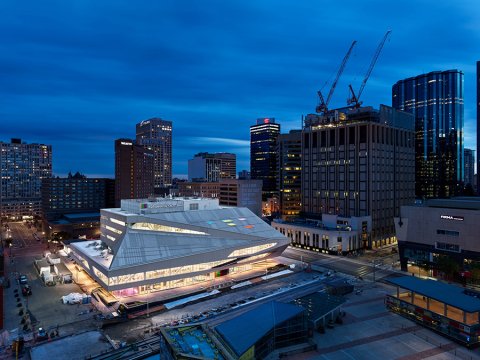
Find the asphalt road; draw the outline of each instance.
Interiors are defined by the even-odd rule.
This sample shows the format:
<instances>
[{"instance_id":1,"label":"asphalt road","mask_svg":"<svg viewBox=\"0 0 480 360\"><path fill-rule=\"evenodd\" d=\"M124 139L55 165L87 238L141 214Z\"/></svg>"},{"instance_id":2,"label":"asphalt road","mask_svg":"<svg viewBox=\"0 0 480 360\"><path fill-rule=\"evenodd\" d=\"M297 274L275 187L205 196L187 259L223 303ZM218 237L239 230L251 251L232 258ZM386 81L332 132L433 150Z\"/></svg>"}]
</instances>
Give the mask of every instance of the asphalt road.
<instances>
[{"instance_id":1,"label":"asphalt road","mask_svg":"<svg viewBox=\"0 0 480 360\"><path fill-rule=\"evenodd\" d=\"M10 255L10 252L15 257L29 256L41 254L46 247L45 243L42 240L42 235L32 226L30 229L24 222L9 222L8 224L10 228L9 234L12 240L12 244L11 249L7 249L7 254ZM37 237L33 236L36 232Z\"/></svg>"},{"instance_id":2,"label":"asphalt road","mask_svg":"<svg viewBox=\"0 0 480 360\"><path fill-rule=\"evenodd\" d=\"M317 253L301 249L289 247L283 252L282 256L292 259L302 261L315 267L316 266L336 271L365 279L373 280L374 275L376 280L389 275L396 274L397 270L392 270L392 255L387 255L383 257L379 257L364 259L360 257L355 258ZM375 261L375 266L372 262Z\"/></svg>"}]
</instances>

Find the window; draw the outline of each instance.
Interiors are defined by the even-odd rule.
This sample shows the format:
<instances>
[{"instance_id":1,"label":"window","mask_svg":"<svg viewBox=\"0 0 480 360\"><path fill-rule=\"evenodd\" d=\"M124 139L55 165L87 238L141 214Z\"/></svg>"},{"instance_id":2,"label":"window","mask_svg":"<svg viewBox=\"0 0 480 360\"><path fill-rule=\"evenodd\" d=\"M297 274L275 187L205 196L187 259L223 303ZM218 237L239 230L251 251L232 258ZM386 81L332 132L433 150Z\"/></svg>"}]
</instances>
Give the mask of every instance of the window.
<instances>
[{"instance_id":1,"label":"window","mask_svg":"<svg viewBox=\"0 0 480 360\"><path fill-rule=\"evenodd\" d=\"M453 252L460 252L460 249L459 245L446 243L440 242L436 242L436 246L435 244L436 249Z\"/></svg>"},{"instance_id":2,"label":"window","mask_svg":"<svg viewBox=\"0 0 480 360\"><path fill-rule=\"evenodd\" d=\"M125 226L125 222L118 220L114 218L110 218L110 221L119 225L124 226Z\"/></svg>"},{"instance_id":3,"label":"window","mask_svg":"<svg viewBox=\"0 0 480 360\"><path fill-rule=\"evenodd\" d=\"M189 209L192 210L198 210L199 208L199 204L197 203L193 203L189 205Z\"/></svg>"},{"instance_id":4,"label":"window","mask_svg":"<svg viewBox=\"0 0 480 360\"><path fill-rule=\"evenodd\" d=\"M137 230L143 230L173 233L195 234L198 235L208 235L207 233L188 229L179 228L168 226L150 223L146 223L142 222L143 223L136 223L132 224L131 228Z\"/></svg>"},{"instance_id":5,"label":"window","mask_svg":"<svg viewBox=\"0 0 480 360\"><path fill-rule=\"evenodd\" d=\"M443 235L459 237L459 233L458 231L454 231L441 229L437 229L437 234L439 235Z\"/></svg>"},{"instance_id":6,"label":"window","mask_svg":"<svg viewBox=\"0 0 480 360\"><path fill-rule=\"evenodd\" d=\"M234 251L228 256L229 258L234 257L243 256L253 254L267 249L272 247L276 245L278 243L267 243L269 244L265 244L237 250Z\"/></svg>"}]
</instances>

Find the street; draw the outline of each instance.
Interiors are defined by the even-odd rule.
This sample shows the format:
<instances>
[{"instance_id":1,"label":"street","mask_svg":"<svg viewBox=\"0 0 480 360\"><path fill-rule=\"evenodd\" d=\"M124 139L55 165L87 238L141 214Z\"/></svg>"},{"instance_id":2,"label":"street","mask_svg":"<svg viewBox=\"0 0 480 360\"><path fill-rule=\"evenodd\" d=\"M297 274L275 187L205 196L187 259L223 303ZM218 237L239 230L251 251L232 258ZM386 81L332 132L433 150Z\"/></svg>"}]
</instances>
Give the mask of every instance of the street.
<instances>
[{"instance_id":1,"label":"street","mask_svg":"<svg viewBox=\"0 0 480 360\"><path fill-rule=\"evenodd\" d=\"M8 249L6 249L6 255L10 256L13 258L18 257L33 256L41 254L46 247L41 233L36 233L38 232L32 225L30 229L24 222L9 222L8 225L10 230L6 232L8 237L12 238L12 246ZM33 235L37 234L37 236Z\"/></svg>"},{"instance_id":2,"label":"street","mask_svg":"<svg viewBox=\"0 0 480 360\"><path fill-rule=\"evenodd\" d=\"M282 254L283 257L300 261L310 264L312 268L319 267L336 271L367 280L373 280L373 276L377 280L383 277L398 273L392 268L391 264L395 262L394 257L399 255L387 254L384 256L370 258L360 257L353 258L349 257L319 253L314 252L292 247L288 247ZM375 267L372 262L375 261Z\"/></svg>"}]
</instances>

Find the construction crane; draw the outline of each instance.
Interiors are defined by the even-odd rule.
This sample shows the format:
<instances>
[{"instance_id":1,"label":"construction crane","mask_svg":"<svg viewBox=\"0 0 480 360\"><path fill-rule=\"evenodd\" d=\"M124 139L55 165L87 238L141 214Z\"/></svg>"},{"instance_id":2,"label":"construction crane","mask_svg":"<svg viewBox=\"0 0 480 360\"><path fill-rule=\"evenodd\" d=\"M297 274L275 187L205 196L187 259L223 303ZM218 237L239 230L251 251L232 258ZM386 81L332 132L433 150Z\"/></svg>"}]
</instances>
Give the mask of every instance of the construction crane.
<instances>
[{"instance_id":1,"label":"construction crane","mask_svg":"<svg viewBox=\"0 0 480 360\"><path fill-rule=\"evenodd\" d=\"M316 112L319 113L326 113L328 110L328 105L331 99L336 87L338 81L345 68L347 62L356 43L356 41L353 41L347 53L344 58L335 78L334 82L333 82L327 97L326 102L320 90L317 92L319 97L319 104L316 108Z\"/></svg>"},{"instance_id":2,"label":"construction crane","mask_svg":"<svg viewBox=\"0 0 480 360\"><path fill-rule=\"evenodd\" d=\"M359 90L356 95L351 84L349 87L351 93L351 97L347 99L348 106L353 104L356 109L361 106L362 102L360 102L360 98L367 82L379 57L380 54L387 39L391 32L389 29L385 34L383 38L378 46L365 76L362 82Z\"/></svg>"}]
</instances>

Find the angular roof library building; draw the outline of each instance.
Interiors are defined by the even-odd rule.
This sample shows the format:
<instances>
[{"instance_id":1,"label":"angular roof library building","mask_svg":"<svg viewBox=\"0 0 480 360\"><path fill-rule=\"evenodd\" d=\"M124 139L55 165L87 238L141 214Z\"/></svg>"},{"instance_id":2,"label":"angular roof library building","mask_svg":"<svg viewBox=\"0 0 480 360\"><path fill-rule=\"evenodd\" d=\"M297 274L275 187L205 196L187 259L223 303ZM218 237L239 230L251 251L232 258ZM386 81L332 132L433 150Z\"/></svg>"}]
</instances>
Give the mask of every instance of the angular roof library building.
<instances>
[{"instance_id":1,"label":"angular roof library building","mask_svg":"<svg viewBox=\"0 0 480 360\"><path fill-rule=\"evenodd\" d=\"M253 263L280 255L288 245L289 240L246 208L224 207L220 206L217 199L183 198L157 198L149 199L121 200L121 208L101 209L101 240L75 242L69 245L72 256L83 269L105 289L119 295L125 296L192 285L200 282L211 281L220 276L251 270Z\"/></svg>"}]
</instances>

